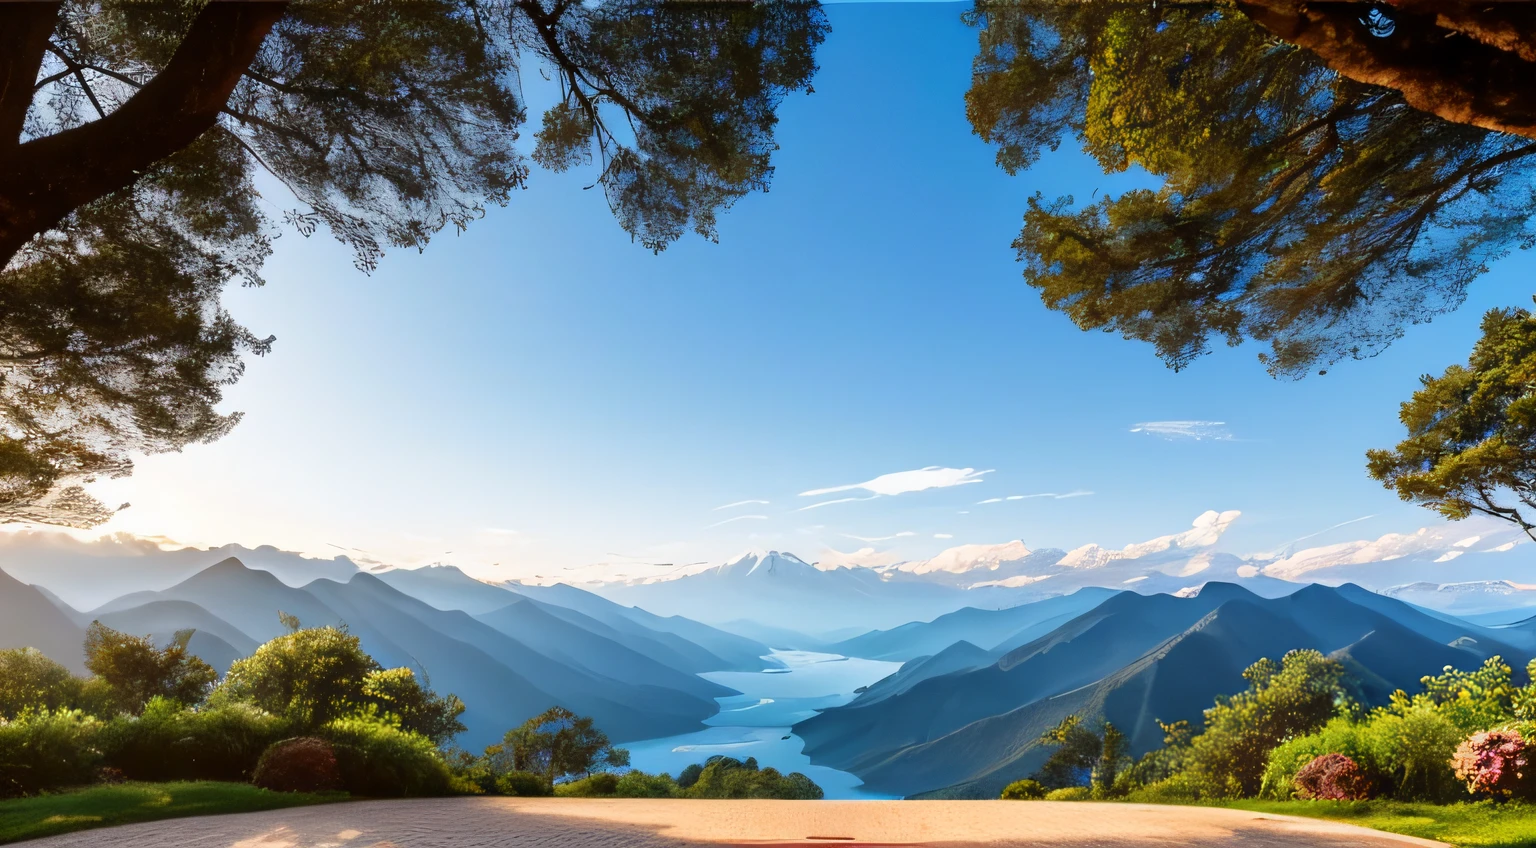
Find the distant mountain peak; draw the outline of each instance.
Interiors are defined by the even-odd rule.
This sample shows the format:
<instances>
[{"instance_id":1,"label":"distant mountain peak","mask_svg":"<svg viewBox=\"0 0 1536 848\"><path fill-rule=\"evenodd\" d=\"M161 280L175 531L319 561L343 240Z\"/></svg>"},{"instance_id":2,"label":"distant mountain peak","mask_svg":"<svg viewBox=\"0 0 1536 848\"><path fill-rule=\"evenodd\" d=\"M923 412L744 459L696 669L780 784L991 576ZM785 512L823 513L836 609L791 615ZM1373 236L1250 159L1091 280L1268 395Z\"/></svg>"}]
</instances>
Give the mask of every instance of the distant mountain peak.
<instances>
[{"instance_id":1,"label":"distant mountain peak","mask_svg":"<svg viewBox=\"0 0 1536 848\"><path fill-rule=\"evenodd\" d=\"M813 566L793 554L771 550L753 549L745 552L715 568L715 572L725 575L743 577L755 575L763 576L776 574L784 571L801 572L805 570L816 570Z\"/></svg>"},{"instance_id":2,"label":"distant mountain peak","mask_svg":"<svg viewBox=\"0 0 1536 848\"><path fill-rule=\"evenodd\" d=\"M998 544L966 544L947 548L931 559L902 563L892 567L898 570L915 574L927 574L937 572L960 574L980 569L995 570L1005 563L1024 559L1033 553L1020 539Z\"/></svg>"}]
</instances>

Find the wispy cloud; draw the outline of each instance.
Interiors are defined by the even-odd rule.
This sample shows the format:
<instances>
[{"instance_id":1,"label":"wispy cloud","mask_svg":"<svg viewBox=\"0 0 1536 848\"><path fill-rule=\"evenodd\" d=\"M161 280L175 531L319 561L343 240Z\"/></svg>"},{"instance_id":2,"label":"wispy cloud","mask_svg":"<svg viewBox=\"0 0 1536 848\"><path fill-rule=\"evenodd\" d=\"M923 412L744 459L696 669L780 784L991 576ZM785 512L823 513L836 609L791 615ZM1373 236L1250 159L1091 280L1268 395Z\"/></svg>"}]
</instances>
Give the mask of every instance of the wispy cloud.
<instances>
[{"instance_id":1,"label":"wispy cloud","mask_svg":"<svg viewBox=\"0 0 1536 848\"><path fill-rule=\"evenodd\" d=\"M844 503L873 500L880 495L872 495L868 497L850 497L818 502L793 510L796 512L801 512L826 506Z\"/></svg>"},{"instance_id":2,"label":"wispy cloud","mask_svg":"<svg viewBox=\"0 0 1536 848\"><path fill-rule=\"evenodd\" d=\"M1093 495L1094 492L1087 490L1076 490L1066 493L1053 493L1049 492L1024 495L1012 495L1004 497L996 497L977 502L977 505L982 505L998 503L1006 501L1016 501L1028 499L1046 498L1053 499L1068 499Z\"/></svg>"},{"instance_id":3,"label":"wispy cloud","mask_svg":"<svg viewBox=\"0 0 1536 848\"><path fill-rule=\"evenodd\" d=\"M937 539L946 540L954 538L952 534L944 533L935 533L933 538Z\"/></svg>"},{"instance_id":4,"label":"wispy cloud","mask_svg":"<svg viewBox=\"0 0 1536 848\"><path fill-rule=\"evenodd\" d=\"M917 534L912 531L901 531L891 535L876 537L863 537L851 534L842 534L844 537L867 543L886 541L894 539L914 536Z\"/></svg>"},{"instance_id":5,"label":"wispy cloud","mask_svg":"<svg viewBox=\"0 0 1536 848\"><path fill-rule=\"evenodd\" d=\"M756 499L751 499L730 503L716 507L711 511L717 511L750 505L768 505L771 501Z\"/></svg>"},{"instance_id":6,"label":"wispy cloud","mask_svg":"<svg viewBox=\"0 0 1536 848\"><path fill-rule=\"evenodd\" d=\"M750 514L748 515L740 515L729 518L723 520L707 526L705 529L708 529L743 520L767 520L769 516L763 515Z\"/></svg>"},{"instance_id":7,"label":"wispy cloud","mask_svg":"<svg viewBox=\"0 0 1536 848\"><path fill-rule=\"evenodd\" d=\"M519 531L514 529L496 528L485 528L481 531L487 534L499 536L511 536L520 535Z\"/></svg>"},{"instance_id":8,"label":"wispy cloud","mask_svg":"<svg viewBox=\"0 0 1536 848\"><path fill-rule=\"evenodd\" d=\"M1129 431L1133 433L1142 433L1168 440L1233 440L1233 436L1226 426L1226 422L1195 420L1171 420L1136 423Z\"/></svg>"},{"instance_id":9,"label":"wispy cloud","mask_svg":"<svg viewBox=\"0 0 1536 848\"><path fill-rule=\"evenodd\" d=\"M982 482L982 476L991 473L994 469L980 470L969 468L959 469L931 466L916 470L884 474L866 482L816 489L800 493L803 498L855 490L864 490L876 495L894 495Z\"/></svg>"}]
</instances>

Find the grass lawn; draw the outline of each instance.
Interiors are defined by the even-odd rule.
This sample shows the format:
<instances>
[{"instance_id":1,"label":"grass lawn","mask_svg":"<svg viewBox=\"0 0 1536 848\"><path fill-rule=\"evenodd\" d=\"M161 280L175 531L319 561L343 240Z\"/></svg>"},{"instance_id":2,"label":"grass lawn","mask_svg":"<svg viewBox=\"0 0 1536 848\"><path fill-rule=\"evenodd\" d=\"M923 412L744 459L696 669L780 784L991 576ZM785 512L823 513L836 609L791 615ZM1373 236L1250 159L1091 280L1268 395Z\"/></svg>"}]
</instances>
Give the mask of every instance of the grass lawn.
<instances>
[{"instance_id":1,"label":"grass lawn","mask_svg":"<svg viewBox=\"0 0 1536 848\"><path fill-rule=\"evenodd\" d=\"M1536 848L1536 805L1516 803L1496 804L1485 802L1444 805L1382 801L1352 802L1294 802L1236 801L1223 806L1258 812L1330 819L1385 831L1446 842L1456 846L1504 848Z\"/></svg>"},{"instance_id":2,"label":"grass lawn","mask_svg":"<svg viewBox=\"0 0 1536 848\"><path fill-rule=\"evenodd\" d=\"M91 828L187 816L258 811L345 800L349 797L343 793L306 794L302 793L275 793L242 783L204 782L178 782L156 783L127 782L33 797L0 801L0 844Z\"/></svg>"}]
</instances>

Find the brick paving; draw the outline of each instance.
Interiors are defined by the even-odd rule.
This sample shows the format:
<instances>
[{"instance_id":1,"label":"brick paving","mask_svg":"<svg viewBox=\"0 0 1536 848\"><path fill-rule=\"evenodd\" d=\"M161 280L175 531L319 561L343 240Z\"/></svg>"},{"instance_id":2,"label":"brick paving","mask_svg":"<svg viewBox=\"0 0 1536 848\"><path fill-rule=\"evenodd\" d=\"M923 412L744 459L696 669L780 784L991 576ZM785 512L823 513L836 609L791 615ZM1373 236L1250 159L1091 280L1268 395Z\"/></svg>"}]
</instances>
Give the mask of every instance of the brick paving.
<instances>
[{"instance_id":1,"label":"brick paving","mask_svg":"<svg viewBox=\"0 0 1536 848\"><path fill-rule=\"evenodd\" d=\"M876 846L987 846L991 848L1169 848L1173 846L1217 846L1239 848L1384 848L1438 844L1327 822L1219 809L1119 804L977 801L720 801L476 798L449 798L345 803L248 814L187 818L82 832L25 843L31 848L442 848L527 848L697 848L701 846L751 845L761 847L817 845L869 848Z\"/></svg>"}]
</instances>

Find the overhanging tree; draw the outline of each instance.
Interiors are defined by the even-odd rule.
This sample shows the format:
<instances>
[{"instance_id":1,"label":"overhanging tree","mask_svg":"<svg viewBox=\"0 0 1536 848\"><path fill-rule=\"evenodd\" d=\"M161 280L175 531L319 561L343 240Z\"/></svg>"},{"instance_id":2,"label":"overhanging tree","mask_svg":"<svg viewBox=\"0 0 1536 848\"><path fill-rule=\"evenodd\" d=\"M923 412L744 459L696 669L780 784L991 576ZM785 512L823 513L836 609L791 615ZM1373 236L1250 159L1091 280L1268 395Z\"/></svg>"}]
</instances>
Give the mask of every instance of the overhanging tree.
<instances>
[{"instance_id":1,"label":"overhanging tree","mask_svg":"<svg viewBox=\"0 0 1536 848\"><path fill-rule=\"evenodd\" d=\"M1396 447L1367 452L1368 473L1403 499L1434 510L1452 521L1478 513L1513 523L1536 540L1536 392L1536 318L1526 309L1494 309L1483 316L1482 333L1466 365L1451 365L1442 375L1421 377L1421 386L1401 408L1400 418L1408 434Z\"/></svg>"},{"instance_id":2,"label":"overhanging tree","mask_svg":"<svg viewBox=\"0 0 1536 848\"><path fill-rule=\"evenodd\" d=\"M1160 180L1161 187L1099 197L1082 206L1073 198L1032 198L1016 246L1027 280L1049 307L1066 313L1077 325L1152 343L1157 355L1177 370L1210 350L1213 342L1265 341L1271 350L1260 358L1275 376L1298 377L1340 359L1370 357L1402 334L1404 327L1460 305L1467 286L1493 260L1536 239L1529 221L1536 142L1410 108L1401 92L1341 76L1311 52L1281 41L1230 6L1200 4L1002 2L978 4L970 19L981 28L967 113L978 136L998 146L998 165L1016 173L1067 138L1076 138L1109 174L1139 166Z\"/></svg>"},{"instance_id":3,"label":"overhanging tree","mask_svg":"<svg viewBox=\"0 0 1536 848\"><path fill-rule=\"evenodd\" d=\"M463 228L525 184L529 167L514 145L525 116L519 74L523 58L539 59L565 87L563 104L545 117L534 159L561 170L598 151L601 184L620 223L646 246L658 251L689 228L713 238L717 211L768 182L775 108L788 92L807 87L827 24L816 3L722 4L521 2L452 0L376 5L323 0L311 3L32 3L0 5L0 519L91 526L112 515L79 484L131 472L130 454L170 451L223 436L239 418L216 410L224 387L240 378L244 355L265 353L273 341L243 329L218 303L231 281L255 286L277 230L254 190L258 170L275 177L298 202L280 217L305 236L324 226L352 249L358 267L370 271L389 247L421 248L444 227Z\"/></svg>"}]
</instances>

